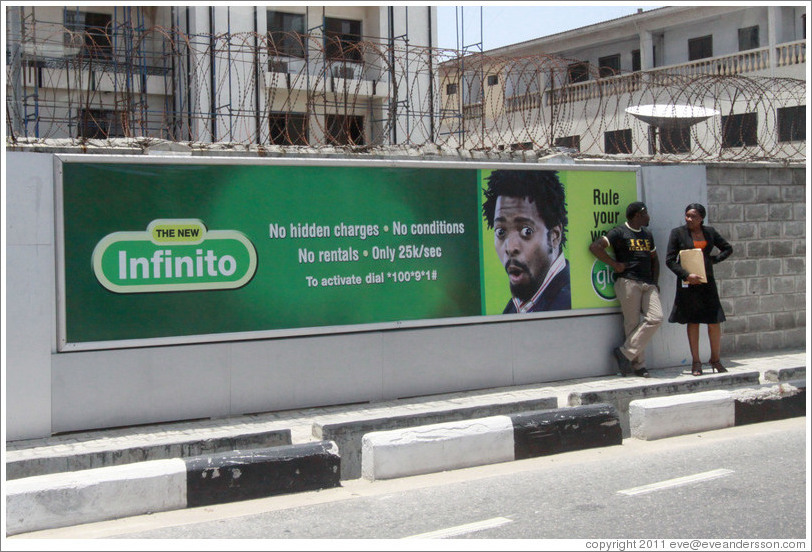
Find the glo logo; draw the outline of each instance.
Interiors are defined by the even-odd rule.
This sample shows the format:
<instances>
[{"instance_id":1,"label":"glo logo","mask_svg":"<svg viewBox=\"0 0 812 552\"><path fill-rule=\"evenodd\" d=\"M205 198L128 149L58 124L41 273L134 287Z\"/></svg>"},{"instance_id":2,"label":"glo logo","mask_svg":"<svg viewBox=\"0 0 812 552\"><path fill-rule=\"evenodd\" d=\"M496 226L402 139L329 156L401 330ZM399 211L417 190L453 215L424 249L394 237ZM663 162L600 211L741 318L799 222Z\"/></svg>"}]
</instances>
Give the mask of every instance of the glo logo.
<instances>
[{"instance_id":1,"label":"glo logo","mask_svg":"<svg viewBox=\"0 0 812 552\"><path fill-rule=\"evenodd\" d=\"M612 268L601 260L596 259L592 266L591 277L592 286L597 295L608 302L616 299L616 294L614 288L614 281L618 278Z\"/></svg>"},{"instance_id":2,"label":"glo logo","mask_svg":"<svg viewBox=\"0 0 812 552\"><path fill-rule=\"evenodd\" d=\"M246 236L235 230L208 230L202 221L195 219L159 219L151 222L146 231L134 232L115 232L104 237L97 245L92 256L92 266L97 279L102 286L115 293L141 293L236 289L245 285L253 278L257 265L256 248Z\"/></svg>"}]
</instances>

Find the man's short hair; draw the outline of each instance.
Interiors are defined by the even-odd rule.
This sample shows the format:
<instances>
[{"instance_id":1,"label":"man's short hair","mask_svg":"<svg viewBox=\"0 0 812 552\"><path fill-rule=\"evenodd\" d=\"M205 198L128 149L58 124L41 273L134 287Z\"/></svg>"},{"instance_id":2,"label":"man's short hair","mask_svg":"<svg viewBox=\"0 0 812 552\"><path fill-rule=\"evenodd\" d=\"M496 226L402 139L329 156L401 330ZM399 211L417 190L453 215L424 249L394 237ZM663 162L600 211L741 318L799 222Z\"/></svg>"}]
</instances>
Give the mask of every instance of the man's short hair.
<instances>
[{"instance_id":1,"label":"man's short hair","mask_svg":"<svg viewBox=\"0 0 812 552\"><path fill-rule=\"evenodd\" d=\"M497 197L502 196L525 198L535 204L538 214L548 229L561 225L562 231L559 250L563 247L565 240L565 231L568 220L563 186L559 180L556 171L544 170L507 170L494 170L488 178L488 187L483 190L485 198L482 208L483 216L487 222L489 228L493 228Z\"/></svg>"}]
</instances>

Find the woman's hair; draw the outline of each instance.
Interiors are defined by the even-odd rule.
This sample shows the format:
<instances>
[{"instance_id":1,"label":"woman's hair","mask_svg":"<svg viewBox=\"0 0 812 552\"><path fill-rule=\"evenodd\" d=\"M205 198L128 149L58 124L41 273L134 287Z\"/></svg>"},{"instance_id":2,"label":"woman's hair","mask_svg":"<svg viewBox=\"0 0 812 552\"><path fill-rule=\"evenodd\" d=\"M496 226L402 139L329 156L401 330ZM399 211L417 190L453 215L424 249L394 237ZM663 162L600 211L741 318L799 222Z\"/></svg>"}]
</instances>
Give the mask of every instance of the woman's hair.
<instances>
[{"instance_id":1,"label":"woman's hair","mask_svg":"<svg viewBox=\"0 0 812 552\"><path fill-rule=\"evenodd\" d=\"M706 218L706 211L705 207L701 204L697 203L690 203L685 209L685 214L690 210L696 210L703 220Z\"/></svg>"}]
</instances>

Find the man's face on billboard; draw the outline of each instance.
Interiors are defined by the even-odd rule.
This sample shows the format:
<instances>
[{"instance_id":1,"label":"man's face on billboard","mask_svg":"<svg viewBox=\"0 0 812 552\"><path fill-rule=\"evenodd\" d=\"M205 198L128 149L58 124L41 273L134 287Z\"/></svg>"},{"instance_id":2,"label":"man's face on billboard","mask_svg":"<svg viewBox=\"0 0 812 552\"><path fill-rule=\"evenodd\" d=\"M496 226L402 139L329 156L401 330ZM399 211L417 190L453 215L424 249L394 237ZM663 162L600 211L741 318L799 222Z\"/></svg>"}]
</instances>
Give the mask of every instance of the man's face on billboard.
<instances>
[{"instance_id":1,"label":"man's face on billboard","mask_svg":"<svg viewBox=\"0 0 812 552\"><path fill-rule=\"evenodd\" d=\"M509 277L510 290L513 295L523 301L530 299L540 286L551 265L558 255L558 249L561 239L562 230L559 225L549 230L539 215L535 204L527 198L500 196L496 201L494 221L494 230L496 251Z\"/></svg>"}]
</instances>

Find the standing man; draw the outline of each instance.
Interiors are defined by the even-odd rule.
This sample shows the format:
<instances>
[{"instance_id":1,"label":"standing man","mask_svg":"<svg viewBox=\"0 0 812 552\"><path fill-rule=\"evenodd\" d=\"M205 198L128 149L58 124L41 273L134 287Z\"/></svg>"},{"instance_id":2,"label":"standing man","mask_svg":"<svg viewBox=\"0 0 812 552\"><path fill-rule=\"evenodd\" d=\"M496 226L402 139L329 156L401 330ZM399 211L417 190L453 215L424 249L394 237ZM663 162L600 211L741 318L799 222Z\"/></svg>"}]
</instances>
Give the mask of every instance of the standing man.
<instances>
[{"instance_id":1,"label":"standing man","mask_svg":"<svg viewBox=\"0 0 812 552\"><path fill-rule=\"evenodd\" d=\"M488 187L484 192L483 215L489 228L493 228L496 252L507 272L512 297L502 313L523 313L571 309L571 298L569 265L563 253L567 216L564 189L555 171L543 170L495 170L488 176Z\"/></svg>"},{"instance_id":2,"label":"standing man","mask_svg":"<svg viewBox=\"0 0 812 552\"><path fill-rule=\"evenodd\" d=\"M613 285L622 310L626 340L621 346L612 350L617 361L620 375L625 376L631 371L639 377L650 377L645 365L645 349L648 343L661 324L663 319L658 287L659 269L658 259L652 235L647 228L650 218L644 202L634 202L628 205L626 213L627 222L610 230L607 234L596 239L590 246L590 250L595 257L612 267L617 277ZM605 249L610 246L614 249L616 259L611 258Z\"/></svg>"}]
</instances>

